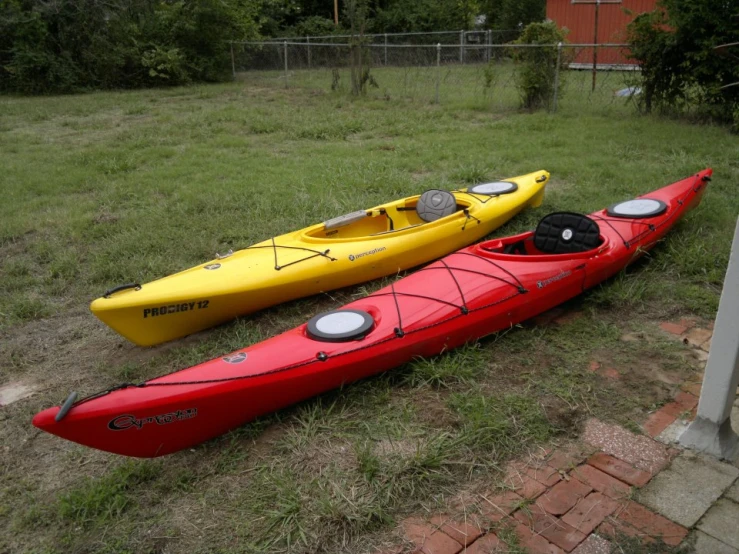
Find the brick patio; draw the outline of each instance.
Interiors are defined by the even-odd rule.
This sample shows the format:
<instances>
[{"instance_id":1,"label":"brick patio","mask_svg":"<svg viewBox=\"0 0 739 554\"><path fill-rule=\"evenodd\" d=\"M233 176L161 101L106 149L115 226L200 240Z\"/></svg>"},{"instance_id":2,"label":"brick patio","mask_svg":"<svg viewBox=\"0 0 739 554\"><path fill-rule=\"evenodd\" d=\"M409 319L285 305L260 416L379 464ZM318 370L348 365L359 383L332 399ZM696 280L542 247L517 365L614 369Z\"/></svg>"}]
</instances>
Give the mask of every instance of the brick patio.
<instances>
[{"instance_id":1,"label":"brick patio","mask_svg":"<svg viewBox=\"0 0 739 554\"><path fill-rule=\"evenodd\" d=\"M593 419L587 421L579 442L566 448L546 451L509 463L500 487L464 501L468 503L464 518L438 514L427 521L412 517L401 524L411 549L400 547L394 552L412 552L416 554L483 554L508 551L506 543L498 534L516 537L518 544L532 554L608 554L614 550L613 539L620 535L634 537L646 544L659 540L672 547L685 542L691 530L634 500L656 475L666 469L681 451L655 439L673 424L694 418L700 392L700 382L689 382L681 385L673 400L651 414L643 424L644 434L639 435L618 426ZM704 463L726 466L737 474L723 470L726 479L716 498L725 493L726 497L702 510L706 517L694 526L697 552L712 552L718 543L723 552L739 552L715 531L734 509L739 510L739 480L729 489L739 472L730 466L711 460ZM662 330L696 349L707 351L711 338L711 330L697 328L691 319L660 324ZM655 495L650 485L646 497L651 498ZM602 369L594 364L589 369L596 371ZM708 517L713 511L717 513L713 521Z\"/></svg>"}]
</instances>

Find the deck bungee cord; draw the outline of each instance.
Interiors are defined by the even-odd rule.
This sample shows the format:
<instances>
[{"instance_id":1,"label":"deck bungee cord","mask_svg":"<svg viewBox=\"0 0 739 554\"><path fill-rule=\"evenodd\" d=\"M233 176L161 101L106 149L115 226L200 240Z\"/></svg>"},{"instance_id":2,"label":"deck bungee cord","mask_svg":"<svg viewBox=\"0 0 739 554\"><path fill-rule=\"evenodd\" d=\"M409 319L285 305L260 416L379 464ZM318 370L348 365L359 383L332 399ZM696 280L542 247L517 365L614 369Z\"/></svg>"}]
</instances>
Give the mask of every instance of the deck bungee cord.
<instances>
[{"instance_id":1,"label":"deck bungee cord","mask_svg":"<svg viewBox=\"0 0 739 554\"><path fill-rule=\"evenodd\" d=\"M439 270L446 270L457 287L462 303L458 304L431 296L395 291L394 283L390 285L391 291L386 293L376 292L367 297L393 296L397 314L397 325L394 330L395 334L348 350L341 351L331 355L319 350L314 359L307 360L257 373L212 379L157 383L151 382L177 373L182 370L176 370L150 379L140 383L123 383L74 401L68 410L92 400L119 390L130 388L137 388L212 384L258 378L263 376L299 368L340 356L344 356L422 331L447 323L459 317L494 307L519 295L528 292L517 277L491 260L463 252L456 252L447 256L468 255L487 262L515 279L518 284L513 283L503 277L467 268L449 266L443 259L438 261L442 266L430 265L420 269L416 272ZM471 309L467 307L463 289L453 271L475 274L502 282L516 289L515 293L492 303ZM456 314L431 324L408 330L403 328L402 312L399 300L402 297L421 299L450 306L460 311Z\"/></svg>"},{"instance_id":2,"label":"deck bungee cord","mask_svg":"<svg viewBox=\"0 0 739 554\"><path fill-rule=\"evenodd\" d=\"M72 402L65 412L74 407L113 392L129 388L138 388L213 384L252 379L324 362L330 359L351 354L386 343L395 339L401 339L409 334L420 332L452 321L468 314L495 307L520 295L529 293L519 278L509 270L489 258L462 251L457 251L415 272L442 270L449 274L459 294L461 304L428 295L397 291L393 282L389 292L376 292L364 298L375 297L392 296L397 314L397 326L393 329L394 335L364 344L355 348L341 351L330 355L323 351L317 352L315 358L256 373L218 378L158 383L154 381L181 371L177 370L161 375L140 383L123 383ZM590 219L605 222L620 238L627 249L671 220L689 196L698 192L702 186L695 187L695 183L682 197L676 200L677 208L664 212L664 220L656 224L639 221L636 217L612 217L608 218L591 214ZM482 276L501 282L516 289L515 293L486 305L470 309L467 305L464 290L454 271ZM459 310L458 313L427 325L408 330L404 328L400 297L420 299L449 306ZM468 256L480 261L484 261L511 278L514 282L495 274L464 267L451 266L445 261L453 256ZM644 225L647 229L638 234L630 241L626 241L622 234L611 224L613 222ZM322 255L329 257L327 252L312 251L316 254L292 263ZM703 176L702 181L710 181L710 177ZM252 248L270 248L270 246L249 247ZM696 182L701 181L700 176L696 176Z\"/></svg>"},{"instance_id":3,"label":"deck bungee cord","mask_svg":"<svg viewBox=\"0 0 739 554\"><path fill-rule=\"evenodd\" d=\"M212 260L142 284L133 283L112 289L91 303L91 310L100 320L125 338L140 346L151 346L176 339L283 302L357 284L420 266L476 242L519 213L523 208L541 206L549 176L548 171L540 170L506 180L470 186L470 194L434 189L366 209L357 210L229 252Z\"/></svg>"},{"instance_id":4,"label":"deck bungee cord","mask_svg":"<svg viewBox=\"0 0 739 554\"><path fill-rule=\"evenodd\" d=\"M569 212L556 212L541 219L535 230L495 239L454 252L364 298L316 316L289 331L217 358L138 383L124 383L78 401L73 393L62 406L49 408L34 416L33 425L49 433L94 448L128 456L158 457L191 447L266 414L337 387L396 367L420 356L428 358L484 336L505 331L605 281L656 245L681 216L699 204L706 186L691 176L635 199L619 203L588 216ZM448 210L448 202L436 191L432 193L442 199L431 207ZM706 181L712 170L706 169L698 175ZM377 229L376 223L365 222L365 228ZM459 218L450 222L459 230ZM267 263L272 262L272 253L266 253Z\"/></svg>"},{"instance_id":5,"label":"deck bungee cord","mask_svg":"<svg viewBox=\"0 0 739 554\"><path fill-rule=\"evenodd\" d=\"M272 248L274 253L274 269L278 271L286 267L317 257L321 256L333 261L337 261L337 259L327 255L330 253L330 249L326 249L325 251L321 251L304 247L298 247L283 245L276 245L274 236L271 239L271 245L254 245L244 248L243 250L266 248ZM278 248L293 250L299 250L313 253L313 255L281 265L278 263Z\"/></svg>"},{"instance_id":6,"label":"deck bungee cord","mask_svg":"<svg viewBox=\"0 0 739 554\"><path fill-rule=\"evenodd\" d=\"M671 210L668 205L665 211L668 212L664 220L656 224L644 222L633 216L629 218L624 216L606 218L592 214L590 217L595 220L605 222L621 239L624 245L627 249L631 249L631 244L639 241L650 232L655 232L660 227L665 225L678 213L679 209L691 193L695 194L699 191L705 182L710 182L711 176L696 174L692 187L680 198L676 199L677 207ZM622 223L637 224L648 227L648 229L634 236L631 241L626 241L622 234L612 225L612 222Z\"/></svg>"}]
</instances>

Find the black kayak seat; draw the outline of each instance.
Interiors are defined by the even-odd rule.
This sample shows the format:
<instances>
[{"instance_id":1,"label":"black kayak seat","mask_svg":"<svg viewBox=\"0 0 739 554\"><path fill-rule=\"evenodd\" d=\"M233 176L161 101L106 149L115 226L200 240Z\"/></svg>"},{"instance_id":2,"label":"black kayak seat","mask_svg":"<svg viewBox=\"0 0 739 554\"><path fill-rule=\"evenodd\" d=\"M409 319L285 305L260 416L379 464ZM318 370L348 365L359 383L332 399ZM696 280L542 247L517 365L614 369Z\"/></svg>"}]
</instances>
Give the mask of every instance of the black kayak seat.
<instances>
[{"instance_id":1,"label":"black kayak seat","mask_svg":"<svg viewBox=\"0 0 739 554\"><path fill-rule=\"evenodd\" d=\"M533 235L534 246L540 251L547 254L560 254L584 252L595 248L601 244L600 229L596 222L584 215L568 212L558 212L547 215L539 223Z\"/></svg>"}]
</instances>

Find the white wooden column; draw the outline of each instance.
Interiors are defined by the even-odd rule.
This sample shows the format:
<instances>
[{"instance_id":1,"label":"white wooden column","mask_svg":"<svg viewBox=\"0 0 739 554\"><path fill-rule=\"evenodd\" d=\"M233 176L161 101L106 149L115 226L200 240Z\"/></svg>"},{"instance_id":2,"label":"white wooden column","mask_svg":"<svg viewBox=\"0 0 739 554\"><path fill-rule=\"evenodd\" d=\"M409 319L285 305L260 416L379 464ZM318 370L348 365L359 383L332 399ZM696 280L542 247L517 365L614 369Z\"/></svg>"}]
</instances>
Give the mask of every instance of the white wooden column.
<instances>
[{"instance_id":1,"label":"white wooden column","mask_svg":"<svg viewBox=\"0 0 739 554\"><path fill-rule=\"evenodd\" d=\"M679 438L679 442L684 446L708 453L722 459L733 461L739 457L739 436L732 430L730 416L739 383L739 221L738 219L732 245L730 258L714 328L710 351L703 382L696 418Z\"/></svg>"}]
</instances>

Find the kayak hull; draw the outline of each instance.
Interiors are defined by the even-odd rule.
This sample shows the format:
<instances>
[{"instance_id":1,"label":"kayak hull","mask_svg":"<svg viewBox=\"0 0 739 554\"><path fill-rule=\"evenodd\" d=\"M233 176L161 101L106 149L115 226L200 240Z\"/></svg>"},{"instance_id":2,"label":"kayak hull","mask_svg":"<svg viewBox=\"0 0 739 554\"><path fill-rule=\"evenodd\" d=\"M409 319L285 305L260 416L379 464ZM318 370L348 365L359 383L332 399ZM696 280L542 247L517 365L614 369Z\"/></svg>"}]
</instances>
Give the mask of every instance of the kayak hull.
<instances>
[{"instance_id":1,"label":"kayak hull","mask_svg":"<svg viewBox=\"0 0 739 554\"><path fill-rule=\"evenodd\" d=\"M329 228L321 224L274 238L156 281L108 294L92 302L91 309L95 316L126 338L140 346L150 346L178 338L283 302L372 280L423 264L481 239L527 207L536 207L541 204L549 174L543 170L507 180L517 185L516 191L496 196L469 194L465 189L453 192L459 209L452 214L432 222L421 222L412 208L420 197L411 197L367 210L370 216L352 226Z\"/></svg>"},{"instance_id":2,"label":"kayak hull","mask_svg":"<svg viewBox=\"0 0 739 554\"><path fill-rule=\"evenodd\" d=\"M572 254L506 254L506 246L530 243L532 233L488 241L460 250L367 297L344 306L341 310L362 310L375 320L371 331L361 339L348 342L325 342L310 338L306 325L220 358L134 386L129 386L76 404L61 421L55 421L59 408L50 408L34 417L34 425L46 431L88 446L128 456L156 457L188 448L262 415L331 389L386 370L420 356L428 357L524 321L573 297L617 273L655 245L684 213L698 204L711 173L711 169L644 196L664 202L669 207L663 215L647 219L634 220L609 218L604 209L589 216L600 223L601 245L589 251Z\"/></svg>"}]
</instances>

